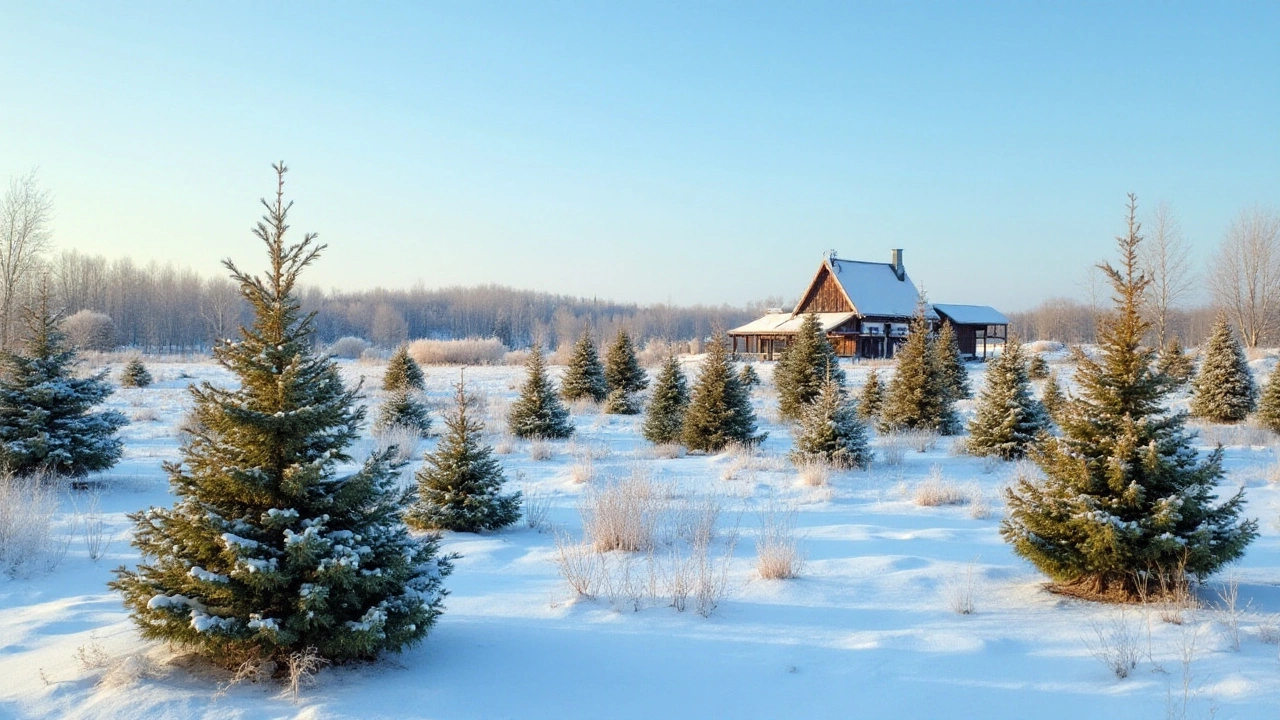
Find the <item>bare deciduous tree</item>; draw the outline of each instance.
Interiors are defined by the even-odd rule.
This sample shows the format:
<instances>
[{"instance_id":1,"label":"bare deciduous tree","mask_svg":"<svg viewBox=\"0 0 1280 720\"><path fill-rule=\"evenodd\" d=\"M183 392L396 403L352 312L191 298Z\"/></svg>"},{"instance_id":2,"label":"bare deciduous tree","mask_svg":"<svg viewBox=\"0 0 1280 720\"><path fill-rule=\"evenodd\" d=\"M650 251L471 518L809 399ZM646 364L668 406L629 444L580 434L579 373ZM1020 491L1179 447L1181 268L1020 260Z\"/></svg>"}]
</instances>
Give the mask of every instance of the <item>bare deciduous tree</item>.
<instances>
[{"instance_id":1,"label":"bare deciduous tree","mask_svg":"<svg viewBox=\"0 0 1280 720\"><path fill-rule=\"evenodd\" d=\"M1215 301L1230 315L1247 346L1253 348L1272 335L1280 308L1280 216L1268 208L1256 207L1242 211L1231 223L1221 243L1210 279Z\"/></svg>"},{"instance_id":2,"label":"bare deciduous tree","mask_svg":"<svg viewBox=\"0 0 1280 720\"><path fill-rule=\"evenodd\" d=\"M1157 331L1160 347L1166 343L1170 322L1170 311L1188 296L1194 285L1189 248L1182 234L1180 224L1167 202L1157 204L1148 224L1149 234L1140 252L1143 271L1153 280L1147 295L1148 311Z\"/></svg>"},{"instance_id":3,"label":"bare deciduous tree","mask_svg":"<svg viewBox=\"0 0 1280 720\"><path fill-rule=\"evenodd\" d=\"M51 245L52 234L49 228L53 210L52 196L48 190L39 187L36 171L32 170L25 176L11 178L6 194L0 204L0 347L9 347L15 312L15 297L28 274Z\"/></svg>"}]
</instances>

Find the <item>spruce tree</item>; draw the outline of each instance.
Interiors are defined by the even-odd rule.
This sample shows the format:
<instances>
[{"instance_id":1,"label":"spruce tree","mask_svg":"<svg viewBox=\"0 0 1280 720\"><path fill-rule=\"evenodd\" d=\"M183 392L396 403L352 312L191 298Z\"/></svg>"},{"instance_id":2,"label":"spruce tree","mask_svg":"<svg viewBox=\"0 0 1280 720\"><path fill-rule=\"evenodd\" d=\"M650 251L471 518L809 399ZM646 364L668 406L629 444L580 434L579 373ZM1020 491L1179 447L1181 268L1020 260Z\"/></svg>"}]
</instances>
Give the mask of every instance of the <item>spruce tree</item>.
<instances>
[{"instance_id":1,"label":"spruce tree","mask_svg":"<svg viewBox=\"0 0 1280 720\"><path fill-rule=\"evenodd\" d=\"M402 344L398 347L389 360L383 379L383 389L392 392L405 392L422 391L426 388L424 374L418 363L410 356L407 345Z\"/></svg>"},{"instance_id":2,"label":"spruce tree","mask_svg":"<svg viewBox=\"0 0 1280 720\"><path fill-rule=\"evenodd\" d=\"M648 377L640 365L632 342L627 332L620 329L614 341L607 350L604 371L607 389L611 392L621 389L628 394L640 393L648 387Z\"/></svg>"},{"instance_id":3,"label":"spruce tree","mask_svg":"<svg viewBox=\"0 0 1280 720\"><path fill-rule=\"evenodd\" d=\"M1219 314L1206 347L1200 369L1193 382L1190 409L1191 414L1217 423L1234 423L1242 421L1256 408L1258 392L1241 346L1227 321L1226 316Z\"/></svg>"},{"instance_id":4,"label":"spruce tree","mask_svg":"<svg viewBox=\"0 0 1280 720\"><path fill-rule=\"evenodd\" d=\"M639 399L634 393L621 388L617 388L610 391L603 405L603 410L606 414L627 415L635 415L641 412L641 404Z\"/></svg>"},{"instance_id":5,"label":"spruce tree","mask_svg":"<svg viewBox=\"0 0 1280 720\"><path fill-rule=\"evenodd\" d=\"M114 391L104 371L81 379L73 376L78 354L68 344L58 325L59 319L48 307L48 291L42 291L35 306L22 310L28 334L22 352L0 351L0 461L0 469L11 475L47 474L77 478L113 467L122 455L122 442L114 433L128 422L121 413L114 411L91 412Z\"/></svg>"},{"instance_id":6,"label":"spruce tree","mask_svg":"<svg viewBox=\"0 0 1280 720\"><path fill-rule=\"evenodd\" d=\"M1270 374L1262 392L1257 411L1257 419L1260 424L1273 432L1280 433L1280 366Z\"/></svg>"},{"instance_id":7,"label":"spruce tree","mask_svg":"<svg viewBox=\"0 0 1280 720\"><path fill-rule=\"evenodd\" d=\"M921 302L912 321L907 340L896 354L896 370L886 392L880 415L880 428L886 432L917 429L932 430L948 436L959 430L954 408L954 388L938 361L938 354L933 348L934 343L925 314L925 306Z\"/></svg>"},{"instance_id":8,"label":"spruce tree","mask_svg":"<svg viewBox=\"0 0 1280 720\"><path fill-rule=\"evenodd\" d=\"M412 428L420 437L427 438L433 425L427 406L420 400L417 392L409 389L401 389L392 392L382 405L374 424L375 429L386 430L396 427Z\"/></svg>"},{"instance_id":9,"label":"spruce tree","mask_svg":"<svg viewBox=\"0 0 1280 720\"><path fill-rule=\"evenodd\" d=\"M1168 378L1175 387L1179 387L1189 382L1195 374L1195 367L1193 359L1186 352L1177 336L1172 336L1161 348L1156 361L1156 367L1159 372Z\"/></svg>"},{"instance_id":10,"label":"spruce tree","mask_svg":"<svg viewBox=\"0 0 1280 720\"><path fill-rule=\"evenodd\" d=\"M527 377L518 399L512 406L508 416L508 427L515 436L525 439L561 439L570 437L575 430L569 419L569 413L558 397L552 381L547 377L545 361L540 345L534 344L526 365Z\"/></svg>"},{"instance_id":11,"label":"spruce tree","mask_svg":"<svg viewBox=\"0 0 1280 720\"><path fill-rule=\"evenodd\" d=\"M599 358L596 346L588 331L584 331L574 347L571 359L562 378L561 395L565 400L570 402L581 399L588 399L600 403L607 397L608 387L603 366Z\"/></svg>"},{"instance_id":12,"label":"spruce tree","mask_svg":"<svg viewBox=\"0 0 1280 720\"><path fill-rule=\"evenodd\" d=\"M483 425L468 414L468 401L464 381L456 383L455 403L444 419L445 431L435 450L425 455L423 467L415 474L418 484L418 501L406 512L406 519L412 526L423 529L471 532L500 529L516 522L520 516L521 493L501 494L504 478L501 466L493 456L493 449L482 441Z\"/></svg>"},{"instance_id":13,"label":"spruce tree","mask_svg":"<svg viewBox=\"0 0 1280 720\"><path fill-rule=\"evenodd\" d=\"M762 382L759 375L751 363L743 363L739 372L739 381L749 392L754 388L760 386Z\"/></svg>"},{"instance_id":14,"label":"spruce tree","mask_svg":"<svg viewBox=\"0 0 1280 720\"><path fill-rule=\"evenodd\" d=\"M393 449L374 453L352 474L339 474L339 467L352 461L346 451L358 436L365 409L357 404L357 390L345 388L334 360L314 353L314 314L302 314L297 294L297 277L324 250L310 233L293 245L285 242L289 205L283 201L284 164L278 164L276 198L253 232L265 244L271 265L263 276L250 276L228 260L224 263L254 312L253 326L241 329L241 339L217 345L214 359L240 379L237 387L193 386L193 427L181 445L182 462L165 464L177 504L134 513L134 543L143 559L134 571L121 567L111 587L121 592L143 637L168 641L230 668L250 660L274 662L279 673L290 654L312 649L328 661L368 659L421 641L442 611L442 580L451 570L451 556L440 555L434 535L420 541L410 536L401 516L413 493L397 489L399 465L392 460Z\"/></svg>"},{"instance_id":15,"label":"spruce tree","mask_svg":"<svg viewBox=\"0 0 1280 720\"><path fill-rule=\"evenodd\" d=\"M1005 460L1019 459L1027 455L1042 434L1049 429L1049 417L1043 405L1032 396L1028 364L1021 346L1015 338L1010 338L1003 353L991 364L986 374L986 384L980 395L977 411L968 428L970 436L966 441L966 448L971 454L981 456L995 456Z\"/></svg>"},{"instance_id":16,"label":"spruce tree","mask_svg":"<svg viewBox=\"0 0 1280 720\"><path fill-rule=\"evenodd\" d=\"M1048 378L1051 372L1048 363L1044 357L1037 353L1033 353L1030 358L1028 369L1029 378L1038 380Z\"/></svg>"},{"instance_id":17,"label":"spruce tree","mask_svg":"<svg viewBox=\"0 0 1280 720\"><path fill-rule=\"evenodd\" d=\"M839 365L838 358L819 322L816 314L809 313L805 317L793 341L787 348L775 368L774 378L779 397L779 415L785 419L795 421L802 417L807 406L819 395L826 380L831 379L843 387L845 376Z\"/></svg>"},{"instance_id":18,"label":"spruce tree","mask_svg":"<svg viewBox=\"0 0 1280 720\"><path fill-rule=\"evenodd\" d=\"M870 460L866 425L859 419L842 386L832 379L824 383L820 394L808 407L798 429L795 439L795 447L789 456L796 465L816 460L840 468L865 468Z\"/></svg>"},{"instance_id":19,"label":"spruce tree","mask_svg":"<svg viewBox=\"0 0 1280 720\"><path fill-rule=\"evenodd\" d=\"M869 372L860 394L857 410L858 416L865 421L872 422L878 420L883 406L884 387L880 380L876 369L872 368Z\"/></svg>"},{"instance_id":20,"label":"spruce tree","mask_svg":"<svg viewBox=\"0 0 1280 720\"><path fill-rule=\"evenodd\" d=\"M731 363L728 342L724 335L717 333L709 345L685 415L681 437L685 446L692 451L718 452L730 443L759 444L766 435L756 435L756 420L747 391L740 383Z\"/></svg>"},{"instance_id":21,"label":"spruce tree","mask_svg":"<svg viewBox=\"0 0 1280 720\"><path fill-rule=\"evenodd\" d=\"M1041 403L1049 417L1055 422L1059 422L1060 416L1067 402L1059 384L1057 371L1051 371L1042 390Z\"/></svg>"},{"instance_id":22,"label":"spruce tree","mask_svg":"<svg viewBox=\"0 0 1280 720\"><path fill-rule=\"evenodd\" d=\"M1137 597L1140 575L1158 587L1176 587L1183 572L1203 577L1240 556L1257 534L1255 521L1241 520L1242 490L1217 503L1215 484L1223 478L1221 448L1201 459L1184 427L1185 414L1168 412L1163 403L1169 387L1152 369L1153 351L1142 344L1149 325L1142 317L1142 295L1150 281L1139 271L1136 202L1130 195L1128 232L1118 238L1121 266L1101 265L1115 290L1116 311L1100 323L1098 360L1082 357L1076 375L1079 395L1070 401L1061 421L1062 436L1048 439L1034 457L1045 479L1024 478L1006 492L1010 515L1001 523L1001 534L1014 550L1056 581L1058 590L1087 597L1129 599Z\"/></svg>"},{"instance_id":23,"label":"spruce tree","mask_svg":"<svg viewBox=\"0 0 1280 720\"><path fill-rule=\"evenodd\" d=\"M943 322L932 344L934 361L941 375L940 381L953 401L972 398L967 369L953 328L950 322Z\"/></svg>"},{"instance_id":24,"label":"spruce tree","mask_svg":"<svg viewBox=\"0 0 1280 720\"><path fill-rule=\"evenodd\" d=\"M671 354L664 363L658 376L642 430L643 436L651 443L659 445L680 442L685 414L690 398L685 376L675 355Z\"/></svg>"},{"instance_id":25,"label":"spruce tree","mask_svg":"<svg viewBox=\"0 0 1280 720\"><path fill-rule=\"evenodd\" d=\"M143 363L138 358L134 358L127 363L122 372L120 385L123 387L134 388L143 388L152 384L153 378Z\"/></svg>"}]
</instances>

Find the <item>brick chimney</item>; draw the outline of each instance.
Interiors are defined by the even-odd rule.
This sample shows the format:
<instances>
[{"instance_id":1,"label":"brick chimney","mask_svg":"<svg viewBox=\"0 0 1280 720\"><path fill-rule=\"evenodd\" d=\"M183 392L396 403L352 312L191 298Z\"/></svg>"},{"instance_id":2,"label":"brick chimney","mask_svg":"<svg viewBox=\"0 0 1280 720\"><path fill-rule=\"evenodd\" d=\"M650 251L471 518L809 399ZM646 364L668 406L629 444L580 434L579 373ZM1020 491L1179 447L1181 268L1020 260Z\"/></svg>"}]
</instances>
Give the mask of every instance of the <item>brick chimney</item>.
<instances>
[{"instance_id":1,"label":"brick chimney","mask_svg":"<svg viewBox=\"0 0 1280 720\"><path fill-rule=\"evenodd\" d=\"M905 281L905 268L903 262L903 249L891 249L891 265L896 276L899 281Z\"/></svg>"}]
</instances>

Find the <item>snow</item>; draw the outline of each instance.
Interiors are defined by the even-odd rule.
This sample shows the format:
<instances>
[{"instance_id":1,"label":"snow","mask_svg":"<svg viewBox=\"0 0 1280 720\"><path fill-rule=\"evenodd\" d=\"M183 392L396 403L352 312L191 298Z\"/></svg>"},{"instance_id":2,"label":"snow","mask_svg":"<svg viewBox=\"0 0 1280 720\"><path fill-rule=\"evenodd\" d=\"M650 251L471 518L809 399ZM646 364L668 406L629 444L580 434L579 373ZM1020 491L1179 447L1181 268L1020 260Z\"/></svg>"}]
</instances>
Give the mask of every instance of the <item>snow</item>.
<instances>
[{"instance_id":1,"label":"snow","mask_svg":"<svg viewBox=\"0 0 1280 720\"><path fill-rule=\"evenodd\" d=\"M987 306L947 304L934 303L933 308L952 320L960 324L992 325L1009 324L1008 318L994 308Z\"/></svg>"},{"instance_id":2,"label":"snow","mask_svg":"<svg viewBox=\"0 0 1280 720\"><path fill-rule=\"evenodd\" d=\"M1181 691L1183 639L1196 637L1188 717L1273 718L1280 716L1278 647L1262 642L1269 618L1280 613L1280 485L1267 481L1280 465L1271 436L1260 438L1247 428L1210 427L1201 444L1225 440L1227 477L1220 498L1245 485L1246 515L1259 518L1261 535L1231 572L1240 584L1241 650L1233 650L1219 613L1187 610L1183 626L1170 625L1139 607L1124 610L1138 631L1142 659L1132 676L1120 681L1090 654L1091 623L1106 627L1121 611L1046 593L1042 578L1000 539L1001 491L1024 466L952 454L948 438L926 453L909 451L901 464L832 474L829 487L804 487L785 460L790 430L772 421L771 363L756 365L766 385L752 397L769 438L755 457L729 454L654 460L637 432L642 418L575 413L578 440L553 444L551 460L534 461L525 442L499 457L512 487L547 499L549 526L541 532L521 525L495 534L446 534L441 549L462 554L447 585L446 612L423 643L377 662L326 668L296 702L275 684L243 682L218 693L230 677L141 638L117 596L106 587L113 567L138 563L125 513L174 502L161 462L178 460L178 427L189 406L188 381L230 386L234 380L212 363L153 363L156 386L119 391L108 400L110 408L157 418L126 426L123 462L105 477L98 505L111 543L99 561L90 560L77 510L88 506L82 493L64 497L54 532L69 540L65 557L50 573L0 581L0 717L350 718L803 717L1162 718ZM592 486L571 481L570 469L588 453L599 484L645 462L674 497L719 497L721 537L738 527L726 597L709 619L648 600L638 612L623 600L575 598L556 572L554 528L580 533L579 504ZM792 510L807 563L796 580L764 581L754 573L755 541L768 508ZM474 367L466 375L490 412L498 412L516 396L522 368ZM914 488L935 473L985 501L988 516L968 506L919 507L912 500ZM230 622L185 596L159 596L149 604L191 614L192 628L211 633ZM450 399L457 368L426 367L429 401L437 408ZM975 613L959 616L949 609L948 595L970 572L975 580ZM343 364L348 382L364 377L369 403L381 402L379 365ZM861 386L870 365L845 365L852 388ZM357 463L377 444L367 434L350 453ZM246 620L252 630L272 631L276 621L261 615ZM357 624L376 632L381 610L374 610ZM233 549L253 547L231 531L224 540ZM982 387L982 365L970 364L974 388ZM1060 381L1071 390L1070 365L1059 365ZM1212 585L1200 593L1206 602L1217 602ZM315 522L312 526L322 539L336 536ZM960 411L971 417L975 401L964 401Z\"/></svg>"},{"instance_id":3,"label":"snow","mask_svg":"<svg viewBox=\"0 0 1280 720\"><path fill-rule=\"evenodd\" d=\"M905 272L903 280L899 280L890 264L834 259L831 263L833 274L861 316L909 317L914 315L920 298L917 288ZM934 316L930 309L929 316Z\"/></svg>"}]
</instances>

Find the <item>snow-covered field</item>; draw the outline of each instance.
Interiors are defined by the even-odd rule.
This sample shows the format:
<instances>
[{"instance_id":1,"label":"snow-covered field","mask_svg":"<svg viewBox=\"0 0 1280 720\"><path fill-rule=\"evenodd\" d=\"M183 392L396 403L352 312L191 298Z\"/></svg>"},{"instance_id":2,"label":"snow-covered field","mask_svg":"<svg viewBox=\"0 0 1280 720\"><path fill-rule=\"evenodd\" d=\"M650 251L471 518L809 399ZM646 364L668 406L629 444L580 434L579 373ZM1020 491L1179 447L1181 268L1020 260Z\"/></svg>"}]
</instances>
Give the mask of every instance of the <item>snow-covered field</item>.
<instances>
[{"instance_id":1,"label":"snow-covered field","mask_svg":"<svg viewBox=\"0 0 1280 720\"><path fill-rule=\"evenodd\" d=\"M1280 609L1280 483L1280 457L1261 431L1209 428L1227 444L1228 487L1247 486L1247 515L1260 519L1261 536L1229 574L1238 581L1238 613L1215 610L1217 582L1199 589L1205 608L1184 612L1182 625L1164 623L1155 610L1121 609L1062 598L1042 590L1043 578L1010 552L997 533L1003 507L1000 492L1019 467L952 454L947 437L925 452L908 450L900 464L832 475L827 486L806 486L785 460L790 435L774 418L769 365L759 366L766 383L753 394L762 427L771 433L759 453L656 459L638 434L641 418L574 413L578 439L553 445L550 459L534 460L531 445L494 438L510 484L548 503L547 523L483 535L448 534L444 548L463 555L450 579L446 613L423 644L377 663L325 669L297 700L272 683L227 685L228 676L139 638L118 597L105 588L113 567L138 561L128 541L128 512L172 501L161 462L178 459L176 429L191 402L185 389L190 381L232 382L215 364L155 364L156 386L118 391L108 403L135 419L124 431L126 456L97 492L70 492L62 497L55 529L69 540L65 556L50 572L0 581L0 717L849 718L1277 718L1280 712ZM673 609L658 577L650 594L647 559L609 561L616 575L626 565L638 590L602 589L594 601L577 597L556 570L556 535L581 533L579 506L588 492L641 467L681 503L709 496L721 505L712 569L735 535L723 599L709 616ZM792 513L806 563L796 580L763 580L755 571L757 537L766 518ZM468 368L468 386L486 395L490 416L500 416L523 376L519 367ZM1100 640L1127 626L1140 660L1130 676L1120 680L1095 657ZM918 485L939 480L960 490L964 504L928 507L914 502ZM429 396L442 407L459 370L427 367ZM87 541L95 501L111 542L104 556L92 561ZM369 403L379 402L379 365L343 364L349 380L364 376ZM849 366L850 385L861 385L867 367ZM972 596L972 615L952 610L967 594ZM982 366L970 365L974 389L982 387Z\"/></svg>"}]
</instances>

